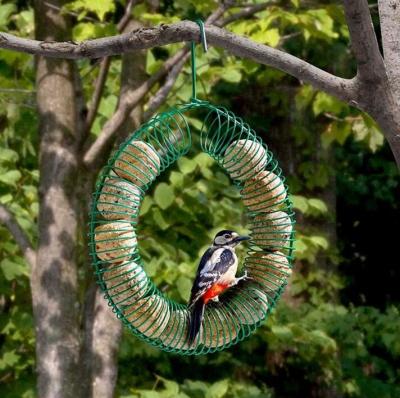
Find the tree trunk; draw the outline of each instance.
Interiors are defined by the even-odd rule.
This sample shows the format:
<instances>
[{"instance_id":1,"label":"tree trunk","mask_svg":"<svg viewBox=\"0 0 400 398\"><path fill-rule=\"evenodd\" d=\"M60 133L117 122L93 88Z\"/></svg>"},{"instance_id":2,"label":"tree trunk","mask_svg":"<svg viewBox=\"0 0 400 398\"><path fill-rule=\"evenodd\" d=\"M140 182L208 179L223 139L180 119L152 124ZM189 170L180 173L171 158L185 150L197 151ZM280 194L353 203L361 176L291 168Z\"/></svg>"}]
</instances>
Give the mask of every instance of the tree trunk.
<instances>
[{"instance_id":1,"label":"tree trunk","mask_svg":"<svg viewBox=\"0 0 400 398\"><path fill-rule=\"evenodd\" d=\"M84 378L89 381L82 387L82 397L105 398L113 398L118 372L117 360L119 344L122 333L122 323L116 317L94 281L93 273L90 268L88 275L88 284L83 315L84 332L84 340L82 345L81 356ZM146 77L145 72L146 57L143 51L123 55L122 62L120 98L128 95L144 82ZM86 228L89 203L97 172L94 170L86 171L82 169L81 174L87 173L80 179L84 180L81 185L85 187L80 196L89 199L83 206L81 228ZM116 138L118 144L134 131L141 123L142 109L140 105L133 109L121 127ZM101 167L105 163L109 150L96 162L96 166ZM132 30L140 26L137 22L132 21L125 29Z\"/></svg>"},{"instance_id":2,"label":"tree trunk","mask_svg":"<svg viewBox=\"0 0 400 398\"><path fill-rule=\"evenodd\" d=\"M69 397L77 397L77 373L80 342L78 324L77 271L76 260L77 222L77 204L75 192L75 183L77 179L78 147L77 111L75 98L74 73L74 62L38 57L36 77L40 140L40 174L39 197L40 203L38 227L39 231L38 251L36 264L32 269L31 283L36 339L36 351L38 378L38 394L40 398ZM48 7L49 3L57 7L63 7L63 0L36 1L35 6L36 38L44 40L69 40L71 36L67 19L56 10Z\"/></svg>"}]
</instances>

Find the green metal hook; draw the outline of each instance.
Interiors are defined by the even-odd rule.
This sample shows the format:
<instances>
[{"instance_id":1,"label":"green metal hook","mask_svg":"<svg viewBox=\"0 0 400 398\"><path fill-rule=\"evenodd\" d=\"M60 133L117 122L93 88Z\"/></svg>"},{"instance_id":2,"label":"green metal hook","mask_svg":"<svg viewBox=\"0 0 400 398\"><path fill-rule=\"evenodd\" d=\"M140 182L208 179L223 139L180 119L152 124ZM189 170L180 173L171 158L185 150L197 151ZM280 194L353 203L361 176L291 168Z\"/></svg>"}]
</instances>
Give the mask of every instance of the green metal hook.
<instances>
[{"instance_id":1,"label":"green metal hook","mask_svg":"<svg viewBox=\"0 0 400 398\"><path fill-rule=\"evenodd\" d=\"M195 47L196 43L192 40L191 47L191 61L192 83L192 102L193 100L197 100L196 81L196 68ZM194 21L199 25L200 31L200 41L201 41L204 52L208 52L207 41L205 31L204 23L201 19Z\"/></svg>"}]
</instances>

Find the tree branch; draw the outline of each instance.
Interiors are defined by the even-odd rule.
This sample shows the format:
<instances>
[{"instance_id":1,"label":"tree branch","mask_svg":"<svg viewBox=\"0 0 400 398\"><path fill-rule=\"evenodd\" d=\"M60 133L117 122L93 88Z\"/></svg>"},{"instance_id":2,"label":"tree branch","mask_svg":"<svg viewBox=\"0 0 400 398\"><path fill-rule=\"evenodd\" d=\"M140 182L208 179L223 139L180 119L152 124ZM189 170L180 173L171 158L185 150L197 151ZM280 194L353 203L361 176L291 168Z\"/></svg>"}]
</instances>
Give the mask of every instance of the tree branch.
<instances>
[{"instance_id":1,"label":"tree branch","mask_svg":"<svg viewBox=\"0 0 400 398\"><path fill-rule=\"evenodd\" d=\"M124 52L185 41L199 41L200 36L199 27L195 22L183 21L173 24L150 28L144 28L122 35L88 41L80 44L68 43L57 43L41 42L25 39L20 39L8 34L1 34L2 41L0 47L40 54L52 57L77 58L88 57L95 57L119 54ZM253 60L257 62L277 68L289 74L347 102L351 100L352 94L349 90L352 81L334 76L296 57L284 52L231 33L223 29L212 26L207 26L206 31L208 43L212 45L226 49L235 55Z\"/></svg>"},{"instance_id":2,"label":"tree branch","mask_svg":"<svg viewBox=\"0 0 400 398\"><path fill-rule=\"evenodd\" d=\"M379 8L379 12L382 38L382 42L384 57L384 61L396 102L400 106L400 39L400 0L394 0L390 1L384 0L378 0Z\"/></svg>"},{"instance_id":3,"label":"tree branch","mask_svg":"<svg viewBox=\"0 0 400 398\"><path fill-rule=\"evenodd\" d=\"M344 0L344 8L351 39L352 50L356 59L358 70L358 74L362 79L370 81L382 78L385 71L382 57L379 48L373 25L367 0Z\"/></svg>"},{"instance_id":4,"label":"tree branch","mask_svg":"<svg viewBox=\"0 0 400 398\"><path fill-rule=\"evenodd\" d=\"M23 231L13 215L4 205L0 204L0 223L4 225L9 231L12 235L19 246L26 260L31 267L34 267L36 260L36 252L32 247L28 237L24 231Z\"/></svg>"}]
</instances>

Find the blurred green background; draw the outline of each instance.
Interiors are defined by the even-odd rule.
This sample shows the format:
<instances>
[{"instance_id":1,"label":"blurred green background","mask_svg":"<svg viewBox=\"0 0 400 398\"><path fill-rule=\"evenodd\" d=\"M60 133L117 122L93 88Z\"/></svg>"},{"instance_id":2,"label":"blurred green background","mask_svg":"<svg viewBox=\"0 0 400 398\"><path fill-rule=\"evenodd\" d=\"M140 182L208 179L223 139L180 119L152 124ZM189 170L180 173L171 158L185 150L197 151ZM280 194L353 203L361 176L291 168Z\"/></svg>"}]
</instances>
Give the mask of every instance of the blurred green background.
<instances>
[{"instance_id":1,"label":"blurred green background","mask_svg":"<svg viewBox=\"0 0 400 398\"><path fill-rule=\"evenodd\" d=\"M398 243L400 224L399 210L400 178L392 155L375 123L366 115L274 69L236 58L219 49L212 48L205 54L198 45L198 97L229 108L252 126L275 154L287 179L297 215L296 266L288 290L273 314L257 333L238 345L222 352L203 357L180 357L154 349L125 332L120 349L116 396L149 398L186 397L234 398L245 397L400 397L400 303ZM187 299L198 260L217 229L230 228L246 231L246 221L238 194L225 174L204 154L190 153L159 178L142 205L140 246L148 274L171 297L184 303ZM34 242L37 238L36 224L38 212L38 126L35 99L34 59L28 55L0 49L0 203L8 205ZM349 36L342 9L334 0L293 1L279 1L248 19L240 19L227 25L229 30L265 44L285 50L339 76L352 77L356 69L349 48ZM29 398L35 395L35 349L28 267L8 231L0 225L0 396ZM72 38L77 41L116 33L116 23L123 13L124 3L118 1L74 0L62 10L76 15ZM142 23L155 24L208 16L217 6L214 0L166 0L159 3L156 13L143 1L133 7L133 16ZM0 6L0 29L32 38L34 27L31 1L1 1ZM121 60L114 57L93 132L97 134L114 111L118 98ZM188 101L191 95L190 68L186 65L161 111L174 104ZM146 51L146 73L151 74L158 70L168 56L182 46L178 44ZM97 70L93 61L78 61L86 95L90 99ZM87 268L85 248L82 244L80 262ZM371 4L372 17L377 21L377 9ZM194 130L200 125L194 117L191 121Z\"/></svg>"}]
</instances>

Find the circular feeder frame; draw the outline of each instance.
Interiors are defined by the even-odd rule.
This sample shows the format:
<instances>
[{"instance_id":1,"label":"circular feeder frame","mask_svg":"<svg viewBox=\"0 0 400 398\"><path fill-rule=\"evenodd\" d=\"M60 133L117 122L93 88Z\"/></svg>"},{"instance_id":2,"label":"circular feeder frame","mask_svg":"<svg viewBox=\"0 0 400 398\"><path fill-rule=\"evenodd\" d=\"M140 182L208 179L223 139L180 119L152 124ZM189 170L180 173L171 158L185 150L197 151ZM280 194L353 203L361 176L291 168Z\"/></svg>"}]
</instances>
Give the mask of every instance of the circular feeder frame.
<instances>
[{"instance_id":1,"label":"circular feeder frame","mask_svg":"<svg viewBox=\"0 0 400 398\"><path fill-rule=\"evenodd\" d=\"M194 98L191 102L157 115L137 130L111 157L98 179L90 213L90 250L97 280L113 312L137 336L160 349L185 355L198 355L222 350L241 341L255 331L275 306L285 287L292 268L294 235L294 214L282 173L273 155L251 127L228 110ZM189 311L186 305L170 300L146 275L137 242L137 228L140 206L144 196L159 174L163 172L191 148L194 141L224 169L240 192L250 220L251 239L243 267L250 278L231 288L220 297L220 302L207 304L200 333L191 345L188 340L188 327ZM198 137L193 140L188 116L194 114L203 121Z\"/></svg>"}]
</instances>

